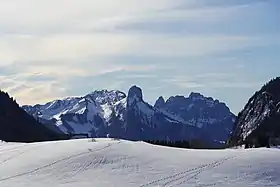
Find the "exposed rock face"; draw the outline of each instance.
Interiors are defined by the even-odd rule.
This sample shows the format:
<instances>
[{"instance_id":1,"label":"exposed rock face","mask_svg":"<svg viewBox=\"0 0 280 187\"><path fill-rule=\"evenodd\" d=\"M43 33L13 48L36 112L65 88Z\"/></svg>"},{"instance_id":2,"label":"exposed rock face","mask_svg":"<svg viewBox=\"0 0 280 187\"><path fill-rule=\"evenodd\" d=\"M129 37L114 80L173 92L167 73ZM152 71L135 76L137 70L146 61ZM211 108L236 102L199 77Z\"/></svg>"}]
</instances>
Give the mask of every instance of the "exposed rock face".
<instances>
[{"instance_id":1,"label":"exposed rock face","mask_svg":"<svg viewBox=\"0 0 280 187\"><path fill-rule=\"evenodd\" d=\"M233 145L241 144L247 141L256 141L259 137L268 136L275 137L280 135L280 127L279 123L280 117L280 77L272 80L261 88L261 90L256 92L250 99L244 108L239 114L236 121L230 142Z\"/></svg>"},{"instance_id":2,"label":"exposed rock face","mask_svg":"<svg viewBox=\"0 0 280 187\"><path fill-rule=\"evenodd\" d=\"M160 96L155 103L154 107L157 108L163 108L165 105L165 101L163 97L161 96Z\"/></svg>"},{"instance_id":3,"label":"exposed rock face","mask_svg":"<svg viewBox=\"0 0 280 187\"><path fill-rule=\"evenodd\" d=\"M204 135L206 140L207 139L206 135L196 127L186 124L185 124L178 120L174 116L168 115L145 102L143 100L142 92L140 88L136 87L132 87L128 93L138 93L136 94L129 94L127 99L128 103L133 103L127 105L126 114L126 135L128 139L143 140L167 140L165 139L173 140L177 140L197 138L203 138Z\"/></svg>"},{"instance_id":4,"label":"exposed rock face","mask_svg":"<svg viewBox=\"0 0 280 187\"><path fill-rule=\"evenodd\" d=\"M192 124L197 127L202 129L207 132L211 135L213 139L220 141L224 141L228 139L231 130L235 121L235 115L231 113L229 109L225 104L218 101L210 97L205 97L198 93L190 93L189 97L179 96L173 96L168 99L165 103L161 103L161 107L157 104L159 109L160 108L180 118L184 121Z\"/></svg>"}]
</instances>

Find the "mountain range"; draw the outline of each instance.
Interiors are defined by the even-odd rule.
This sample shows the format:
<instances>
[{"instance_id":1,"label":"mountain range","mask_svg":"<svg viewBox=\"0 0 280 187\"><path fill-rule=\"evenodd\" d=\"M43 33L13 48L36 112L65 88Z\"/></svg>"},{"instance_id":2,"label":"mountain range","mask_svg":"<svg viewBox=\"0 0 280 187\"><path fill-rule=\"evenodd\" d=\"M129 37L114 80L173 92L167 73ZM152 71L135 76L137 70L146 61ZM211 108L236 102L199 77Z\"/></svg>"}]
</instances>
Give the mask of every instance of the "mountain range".
<instances>
[{"instance_id":1,"label":"mountain range","mask_svg":"<svg viewBox=\"0 0 280 187\"><path fill-rule=\"evenodd\" d=\"M47 126L57 127L66 134L85 133L92 137L105 137L107 136L132 140L167 140L198 139L209 142L220 142L228 139L236 118L225 104L218 101L210 97L205 97L198 93L191 93L189 97L179 96L173 96L165 101L163 97L159 97L153 106L144 101L142 89L136 86L133 86L129 89L128 94L117 90L108 91L108 90L95 91L84 96L80 97L70 97L60 100L52 101L42 105L38 104L33 106L21 106L25 111Z\"/></svg>"},{"instance_id":2,"label":"mountain range","mask_svg":"<svg viewBox=\"0 0 280 187\"><path fill-rule=\"evenodd\" d=\"M161 95L156 101L154 106L145 102L141 88L134 86L130 88L127 94L117 90L105 90L95 91L80 97L69 97L64 99L51 101L45 104L29 105L20 107L7 93L0 91L0 129L1 127L0 139L6 141L30 142L63 139L69 138L69 135L82 133L92 137L109 137L126 139L131 140L191 140L195 139L210 143L224 142L229 140L229 144L233 146L242 144L247 142L257 142L266 137L278 138L280 135L280 127L278 123L280 119L280 77L270 80L267 84L266 84L250 98L242 111L236 116L232 114L226 104L212 98L203 96L199 93L192 93L188 96L172 96L165 100Z\"/></svg>"}]
</instances>

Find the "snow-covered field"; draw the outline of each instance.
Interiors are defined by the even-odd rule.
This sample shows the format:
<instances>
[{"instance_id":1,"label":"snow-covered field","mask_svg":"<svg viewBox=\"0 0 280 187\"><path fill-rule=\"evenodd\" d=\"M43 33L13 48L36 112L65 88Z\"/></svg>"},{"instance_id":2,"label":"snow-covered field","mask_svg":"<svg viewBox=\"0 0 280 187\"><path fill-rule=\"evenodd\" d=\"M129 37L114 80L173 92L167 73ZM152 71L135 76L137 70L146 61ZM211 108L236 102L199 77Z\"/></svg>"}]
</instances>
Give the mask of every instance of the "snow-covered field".
<instances>
[{"instance_id":1,"label":"snow-covered field","mask_svg":"<svg viewBox=\"0 0 280 187\"><path fill-rule=\"evenodd\" d=\"M82 140L74 140L54 142L48 142L29 144L5 143L0 143L0 187L7 187L82 187L149 187L153 186L160 187L169 187L173 186L188 187L207 187L211 186L220 187L239 187L256 186L260 187L269 186L280 186L280 149L256 149L246 150L242 149L234 150L193 150L168 148L151 145L142 142L116 141L105 139L97 139L97 142L93 142L87 139Z\"/></svg>"}]
</instances>

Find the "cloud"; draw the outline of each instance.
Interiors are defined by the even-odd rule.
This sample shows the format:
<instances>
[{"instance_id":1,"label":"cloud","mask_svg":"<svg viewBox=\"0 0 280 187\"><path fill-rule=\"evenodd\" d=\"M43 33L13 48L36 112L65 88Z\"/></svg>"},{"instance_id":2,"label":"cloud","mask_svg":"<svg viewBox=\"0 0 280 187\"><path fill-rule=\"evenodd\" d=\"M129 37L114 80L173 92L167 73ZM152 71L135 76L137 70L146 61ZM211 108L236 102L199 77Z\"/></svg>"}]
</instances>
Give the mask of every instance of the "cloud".
<instances>
[{"instance_id":1,"label":"cloud","mask_svg":"<svg viewBox=\"0 0 280 187\"><path fill-rule=\"evenodd\" d=\"M206 0L197 0L195 1L186 1L184 5L182 7L182 5L176 8L180 9L184 8L191 9L195 9L199 8L200 9L206 7L220 7L224 8L229 7L238 7L246 5L246 6L254 4L263 3L267 1L265 0L245 0L247 1L241 0L231 0L227 1L221 0L214 0L210 1Z\"/></svg>"},{"instance_id":2,"label":"cloud","mask_svg":"<svg viewBox=\"0 0 280 187\"><path fill-rule=\"evenodd\" d=\"M80 95L86 94L94 89L117 89L120 85L124 84L124 80L116 80L105 83L103 81L96 81L102 77L115 72L133 72L137 73L151 71L156 67L152 65L143 65L133 64L127 65L123 64L111 66L113 64L88 64L88 66L79 66L74 62L70 62L68 66L48 64L39 63L35 65L28 66L28 63L16 64L12 64L10 68L6 68L6 75L1 77L3 79L0 83L1 88L12 95L22 104L33 104L40 103L67 96ZM11 72L7 71L11 69Z\"/></svg>"},{"instance_id":3,"label":"cloud","mask_svg":"<svg viewBox=\"0 0 280 187\"><path fill-rule=\"evenodd\" d=\"M245 35L228 35L224 33L200 34L191 33L181 35L184 30L189 31L193 28L202 27L197 24L203 25L207 22L216 22L220 25L227 21L226 19L238 14L242 11L242 7L230 6L226 8L217 6L224 3L220 1L215 1L209 5L208 1L195 1L191 0L187 3L183 1L156 0L148 3L128 0L114 2L107 0L101 2L86 0L81 1L75 0L62 0L58 2L53 0L45 2L30 0L23 2L19 0L1 1L0 14L0 26L6 30L0 36L0 63L4 65L20 61L36 61L36 63L49 63L49 61L69 61L74 59L77 61L97 56L138 54L149 55L162 55L166 54L179 55L183 54L187 55L200 55L246 47L257 44L256 38ZM172 36L161 33L157 28L161 28L158 23L160 23L164 26L162 30L167 31L172 28L180 35ZM172 9L177 6L182 7L188 7L188 9ZM153 31L154 27L156 36L151 32L147 34L144 30ZM194 8L193 5L195 5L201 8ZM134 29L139 32L133 32Z\"/></svg>"},{"instance_id":4,"label":"cloud","mask_svg":"<svg viewBox=\"0 0 280 187\"><path fill-rule=\"evenodd\" d=\"M191 56L204 55L249 47L256 45L261 42L259 38L244 36L210 35L198 35L176 36L170 37L163 35L157 35L157 36L141 34L79 34L71 35L66 34L62 35L38 37L32 36L27 37L14 35L12 36L0 36L0 64L5 65L13 63L24 63L28 62L31 65L37 66L37 64L55 64L59 63L60 65L71 64L71 60L77 63L91 59L92 59L91 63L97 64L101 62L94 60L95 57L121 55L176 55Z\"/></svg>"},{"instance_id":5,"label":"cloud","mask_svg":"<svg viewBox=\"0 0 280 187\"><path fill-rule=\"evenodd\" d=\"M16 33L20 32L40 34L45 33L60 32L60 31L69 33L75 31L80 31L94 27L101 27L104 23L110 24L114 23L118 20L126 20L130 17L136 17L139 15L148 14L161 9L178 6L182 1L156 0L152 2L147 0L140 1L132 0L117 0L113 1L109 0L100 1L84 0L60 0L59 2L54 0L47 1L27 0L24 2L20 0L13 0L9 1L5 0L1 2L0 13L0 24L8 26L7 31ZM22 27L22 30L18 29Z\"/></svg>"},{"instance_id":6,"label":"cloud","mask_svg":"<svg viewBox=\"0 0 280 187\"><path fill-rule=\"evenodd\" d=\"M21 85L17 86L15 89L8 88L8 92L15 96L17 97L15 97L18 102L22 104L35 104L43 102L47 102L56 99L63 97L66 95L66 91L63 85L60 85L54 82L49 82L48 84L44 84L26 85Z\"/></svg>"},{"instance_id":7,"label":"cloud","mask_svg":"<svg viewBox=\"0 0 280 187\"><path fill-rule=\"evenodd\" d=\"M238 88L239 89L249 89L256 88L260 87L263 83L263 81L244 81L244 77L237 77L233 74L227 73L221 73L217 72L217 73L198 74L193 77L183 76L175 76L171 78L167 78L162 81L164 82L171 85L175 85L182 88L191 89L203 90L208 89L226 89L224 88L234 89Z\"/></svg>"},{"instance_id":8,"label":"cloud","mask_svg":"<svg viewBox=\"0 0 280 187\"><path fill-rule=\"evenodd\" d=\"M208 89L229 86L228 82L238 75L226 78L227 71L222 74L221 68L230 63L236 63L236 67L245 71L244 62L237 62L238 58L228 54L237 53L256 47L277 46L280 40L277 32L277 13L266 14L270 5L265 1L250 1L198 0L140 0L105 0L101 1L91 0L51 0L47 1L29 0L3 0L0 4L0 70L1 79L0 87L15 96L22 104L42 102L59 97L83 94L95 88L125 88L134 83L140 83L148 90L153 90L151 94L155 97L157 88L162 92L169 90L170 85L174 85L174 93L178 87L186 89ZM236 80L230 87L246 88L256 84L249 81ZM215 62L218 55L225 55L221 61L225 64ZM168 87L159 85L167 81ZM265 20L259 19L266 15ZM210 68L211 72L206 73ZM196 77L193 72L197 73Z\"/></svg>"},{"instance_id":9,"label":"cloud","mask_svg":"<svg viewBox=\"0 0 280 187\"><path fill-rule=\"evenodd\" d=\"M216 5L233 4L215 0L213 4L206 1L197 1L191 0L187 2L183 1L156 0L148 3L128 0L114 2L107 0L101 2L86 0L81 1L75 0L62 0L58 2L53 0L45 2L41 2L33 0L28 0L24 2L17 0L1 2L0 13L0 26L6 29L0 36L0 64L4 65L14 63L22 63L22 61L32 61L38 63L58 63L62 64L66 61L76 61L76 63L98 56L127 55L183 55L187 56L198 55L202 55L249 47L264 40L259 41L255 38L247 35L229 35L224 33L208 34L198 33L181 34L183 30L191 30L192 23L196 23L193 28L201 27L197 24L203 25L207 22L223 24L227 21L226 19L238 14L244 8L237 6L221 7ZM162 30L168 31L169 28L173 28L179 35L174 36L167 33L162 33L156 29L155 32L146 33L145 30L153 31L153 28L162 28L156 23L160 23L164 26ZM239 1L233 5L245 4ZM92 63L100 63L93 60ZM139 31L134 33L133 29ZM176 7L181 7L181 9L176 9ZM188 28L183 28L184 24Z\"/></svg>"}]
</instances>

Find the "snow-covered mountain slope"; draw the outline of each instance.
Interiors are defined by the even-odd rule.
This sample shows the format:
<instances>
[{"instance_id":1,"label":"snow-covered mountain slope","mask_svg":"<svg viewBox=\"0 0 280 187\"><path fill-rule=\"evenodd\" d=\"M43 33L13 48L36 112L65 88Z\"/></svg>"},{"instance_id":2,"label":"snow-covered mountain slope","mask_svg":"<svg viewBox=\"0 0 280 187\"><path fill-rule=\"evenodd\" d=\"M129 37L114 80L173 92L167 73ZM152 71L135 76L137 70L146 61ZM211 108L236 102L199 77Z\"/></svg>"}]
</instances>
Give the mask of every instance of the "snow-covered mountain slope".
<instances>
[{"instance_id":1,"label":"snow-covered mountain slope","mask_svg":"<svg viewBox=\"0 0 280 187\"><path fill-rule=\"evenodd\" d=\"M208 186L223 187L250 186L254 187L275 186L280 186L280 181L279 177L280 173L280 149L267 149L263 148L259 149L215 150L197 150L179 149L156 146L141 142L131 142L122 140L118 141L114 141L107 139L99 139L95 142L85 139L81 140L74 140L55 142L48 142L29 144L21 144L1 143L0 150L0 187L9 187L13 186L20 187L47 187L51 186L58 187L91 187L93 186L102 187L169 187L173 186L180 187L203 187Z\"/></svg>"},{"instance_id":2,"label":"snow-covered mountain slope","mask_svg":"<svg viewBox=\"0 0 280 187\"><path fill-rule=\"evenodd\" d=\"M210 112L217 114L215 119L203 114L205 105L199 105L199 98L192 102L192 108L200 108L188 115L188 111L186 111L188 118L184 118L180 113L173 112L173 110L166 110L158 105L152 106L145 102L143 98L143 94L141 88L134 86L129 89L127 96L121 91L96 91L83 97L76 97L53 101L43 105L27 106L22 106L27 112L46 124L54 124L66 133L87 133L94 137L106 137L108 133L111 137L115 137L133 140L160 139L169 139L171 140L196 138L208 141L225 140L228 134L232 121L226 127L222 127L224 124L219 123L222 117L222 121L231 114L227 107L227 111L219 110ZM217 128L226 129L224 136L217 136L214 132L210 137L207 127L209 122L215 121ZM162 102L158 103L168 107L171 102L172 97L165 103L162 97ZM219 109L213 100L213 106L211 110ZM181 108L183 103L179 103L176 107ZM191 103L183 107L190 107ZM235 117L232 115L230 121ZM206 128L197 128L202 126ZM211 102L207 100L207 103ZM200 114L202 111L203 115Z\"/></svg>"},{"instance_id":3,"label":"snow-covered mountain slope","mask_svg":"<svg viewBox=\"0 0 280 187\"><path fill-rule=\"evenodd\" d=\"M280 135L280 127L279 123L280 117L280 77L272 80L262 87L261 90L256 92L250 99L244 108L239 114L237 118L231 140L231 144L238 144L248 140L251 141L257 141L258 137L262 136L279 137Z\"/></svg>"},{"instance_id":4,"label":"snow-covered mountain slope","mask_svg":"<svg viewBox=\"0 0 280 187\"><path fill-rule=\"evenodd\" d=\"M27 106L22 106L28 113L37 118L40 119L46 123L53 123L57 125L63 132L68 133L87 133L95 135L95 132L100 128L106 125L112 113L113 108L123 99L127 96L123 92L112 90L114 91L101 90L103 91L96 91L82 97L71 97L61 100L57 100L47 103L43 105Z\"/></svg>"},{"instance_id":5,"label":"snow-covered mountain slope","mask_svg":"<svg viewBox=\"0 0 280 187\"><path fill-rule=\"evenodd\" d=\"M229 108L223 103L210 97L205 97L198 93L191 93L189 97L179 96L173 96L169 98L165 103L163 97L159 97L155 104L155 107L163 111L166 111L174 116L176 116L186 123L192 124L197 127L202 129L208 132L212 135L214 139L219 140L227 140L231 131L236 118L234 114L230 112Z\"/></svg>"}]
</instances>

